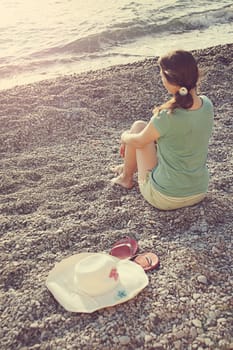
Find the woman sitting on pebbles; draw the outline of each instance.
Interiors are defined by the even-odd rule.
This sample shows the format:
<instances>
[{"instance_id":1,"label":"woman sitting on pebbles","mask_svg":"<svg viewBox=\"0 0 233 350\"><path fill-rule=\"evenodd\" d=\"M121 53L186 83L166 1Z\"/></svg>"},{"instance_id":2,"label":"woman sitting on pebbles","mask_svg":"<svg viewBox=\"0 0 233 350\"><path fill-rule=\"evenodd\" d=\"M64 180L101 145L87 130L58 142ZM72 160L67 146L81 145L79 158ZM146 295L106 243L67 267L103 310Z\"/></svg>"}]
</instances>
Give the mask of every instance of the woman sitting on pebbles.
<instances>
[{"instance_id":1,"label":"woman sitting on pebbles","mask_svg":"<svg viewBox=\"0 0 233 350\"><path fill-rule=\"evenodd\" d=\"M211 101L205 96L198 96L196 89L199 75L196 61L190 52L178 50L164 56L159 59L161 77L164 86L173 97L167 102L154 110L154 114L149 122L139 121L134 122L131 129L122 133L120 151L125 163L112 169L118 174L111 182L129 189L133 187L133 176L137 169L140 191L145 199L156 208L163 210L170 210L193 205L203 200L208 188L209 176L206 164L208 149L208 145L211 134L213 122L213 107Z\"/></svg>"}]
</instances>

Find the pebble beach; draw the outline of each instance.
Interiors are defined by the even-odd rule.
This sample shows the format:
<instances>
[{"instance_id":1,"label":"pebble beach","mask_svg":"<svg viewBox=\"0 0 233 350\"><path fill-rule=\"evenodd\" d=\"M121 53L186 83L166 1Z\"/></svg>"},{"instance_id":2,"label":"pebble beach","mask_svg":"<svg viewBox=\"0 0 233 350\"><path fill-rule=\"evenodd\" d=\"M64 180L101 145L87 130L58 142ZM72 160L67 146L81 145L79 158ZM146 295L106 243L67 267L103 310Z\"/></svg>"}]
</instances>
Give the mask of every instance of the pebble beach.
<instances>
[{"instance_id":1,"label":"pebble beach","mask_svg":"<svg viewBox=\"0 0 233 350\"><path fill-rule=\"evenodd\" d=\"M69 75L0 91L0 263L1 267L0 290L0 349L5 350L65 350L141 350L145 349L156 350L233 350L233 253L232 235L233 223L232 90L233 62L233 43L199 50L193 52L203 72L200 91L213 101L215 112L214 129L209 148L208 166L210 173L210 184L208 193L203 202L192 207L165 212L157 210L144 201L137 185L130 191L111 184L112 175L110 167L121 162L119 154L119 140L121 132L129 127L137 119L150 120L154 106L159 105L168 98L160 80L157 58L74 75ZM123 236L131 236L138 241L140 252L150 251L159 255L160 268L148 273L149 284L139 295L125 303L88 314L67 312L57 302L45 286L47 275L57 262L71 255L83 252L109 252L113 244Z\"/></svg>"}]
</instances>

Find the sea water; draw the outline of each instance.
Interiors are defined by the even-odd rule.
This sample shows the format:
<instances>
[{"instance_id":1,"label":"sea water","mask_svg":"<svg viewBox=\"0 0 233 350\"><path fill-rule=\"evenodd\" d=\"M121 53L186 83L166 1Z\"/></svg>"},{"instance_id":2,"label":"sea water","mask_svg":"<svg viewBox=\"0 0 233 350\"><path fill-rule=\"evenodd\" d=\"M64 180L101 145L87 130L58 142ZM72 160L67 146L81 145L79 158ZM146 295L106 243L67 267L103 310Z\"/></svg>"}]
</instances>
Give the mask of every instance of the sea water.
<instances>
[{"instance_id":1,"label":"sea water","mask_svg":"<svg viewBox=\"0 0 233 350\"><path fill-rule=\"evenodd\" d=\"M171 49L180 48L189 50L202 48L233 42L233 9L232 0L162 0L53 0L1 0L0 5L0 89L8 88L13 86L56 77L63 75L98 69L114 65L130 63L160 55Z\"/></svg>"}]
</instances>

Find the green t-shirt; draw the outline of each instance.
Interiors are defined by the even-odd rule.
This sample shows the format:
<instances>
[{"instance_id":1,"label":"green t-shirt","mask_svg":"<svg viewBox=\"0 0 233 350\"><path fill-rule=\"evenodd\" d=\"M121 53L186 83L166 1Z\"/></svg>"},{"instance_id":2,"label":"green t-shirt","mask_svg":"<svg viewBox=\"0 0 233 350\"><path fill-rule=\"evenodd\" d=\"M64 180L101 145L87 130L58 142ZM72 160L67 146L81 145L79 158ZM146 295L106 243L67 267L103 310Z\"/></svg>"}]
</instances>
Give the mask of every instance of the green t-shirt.
<instances>
[{"instance_id":1,"label":"green t-shirt","mask_svg":"<svg viewBox=\"0 0 233 350\"><path fill-rule=\"evenodd\" d=\"M158 115L151 118L153 124L160 134L157 144L158 165L151 171L151 180L156 189L163 194L174 197L184 197L206 192L208 188L209 176L208 170L206 164L208 149L208 145L212 130L213 122L213 106L210 100L205 96L201 96L202 102L202 106L197 110L176 109L173 113L168 114L166 110L162 110Z\"/></svg>"}]
</instances>

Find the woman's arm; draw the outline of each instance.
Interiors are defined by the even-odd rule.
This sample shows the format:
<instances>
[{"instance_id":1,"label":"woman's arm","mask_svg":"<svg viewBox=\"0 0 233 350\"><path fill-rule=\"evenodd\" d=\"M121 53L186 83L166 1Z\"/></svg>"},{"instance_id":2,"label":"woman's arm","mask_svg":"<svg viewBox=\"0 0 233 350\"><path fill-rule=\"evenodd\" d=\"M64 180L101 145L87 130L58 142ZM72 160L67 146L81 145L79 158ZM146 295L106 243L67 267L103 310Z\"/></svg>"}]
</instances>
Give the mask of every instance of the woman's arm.
<instances>
[{"instance_id":1,"label":"woman's arm","mask_svg":"<svg viewBox=\"0 0 233 350\"><path fill-rule=\"evenodd\" d=\"M152 122L151 120L140 133L131 133L128 130L122 133L121 138L121 142L125 144L130 144L134 146L136 148L142 148L147 144L158 140L160 136L159 132L158 131L154 126Z\"/></svg>"}]
</instances>

